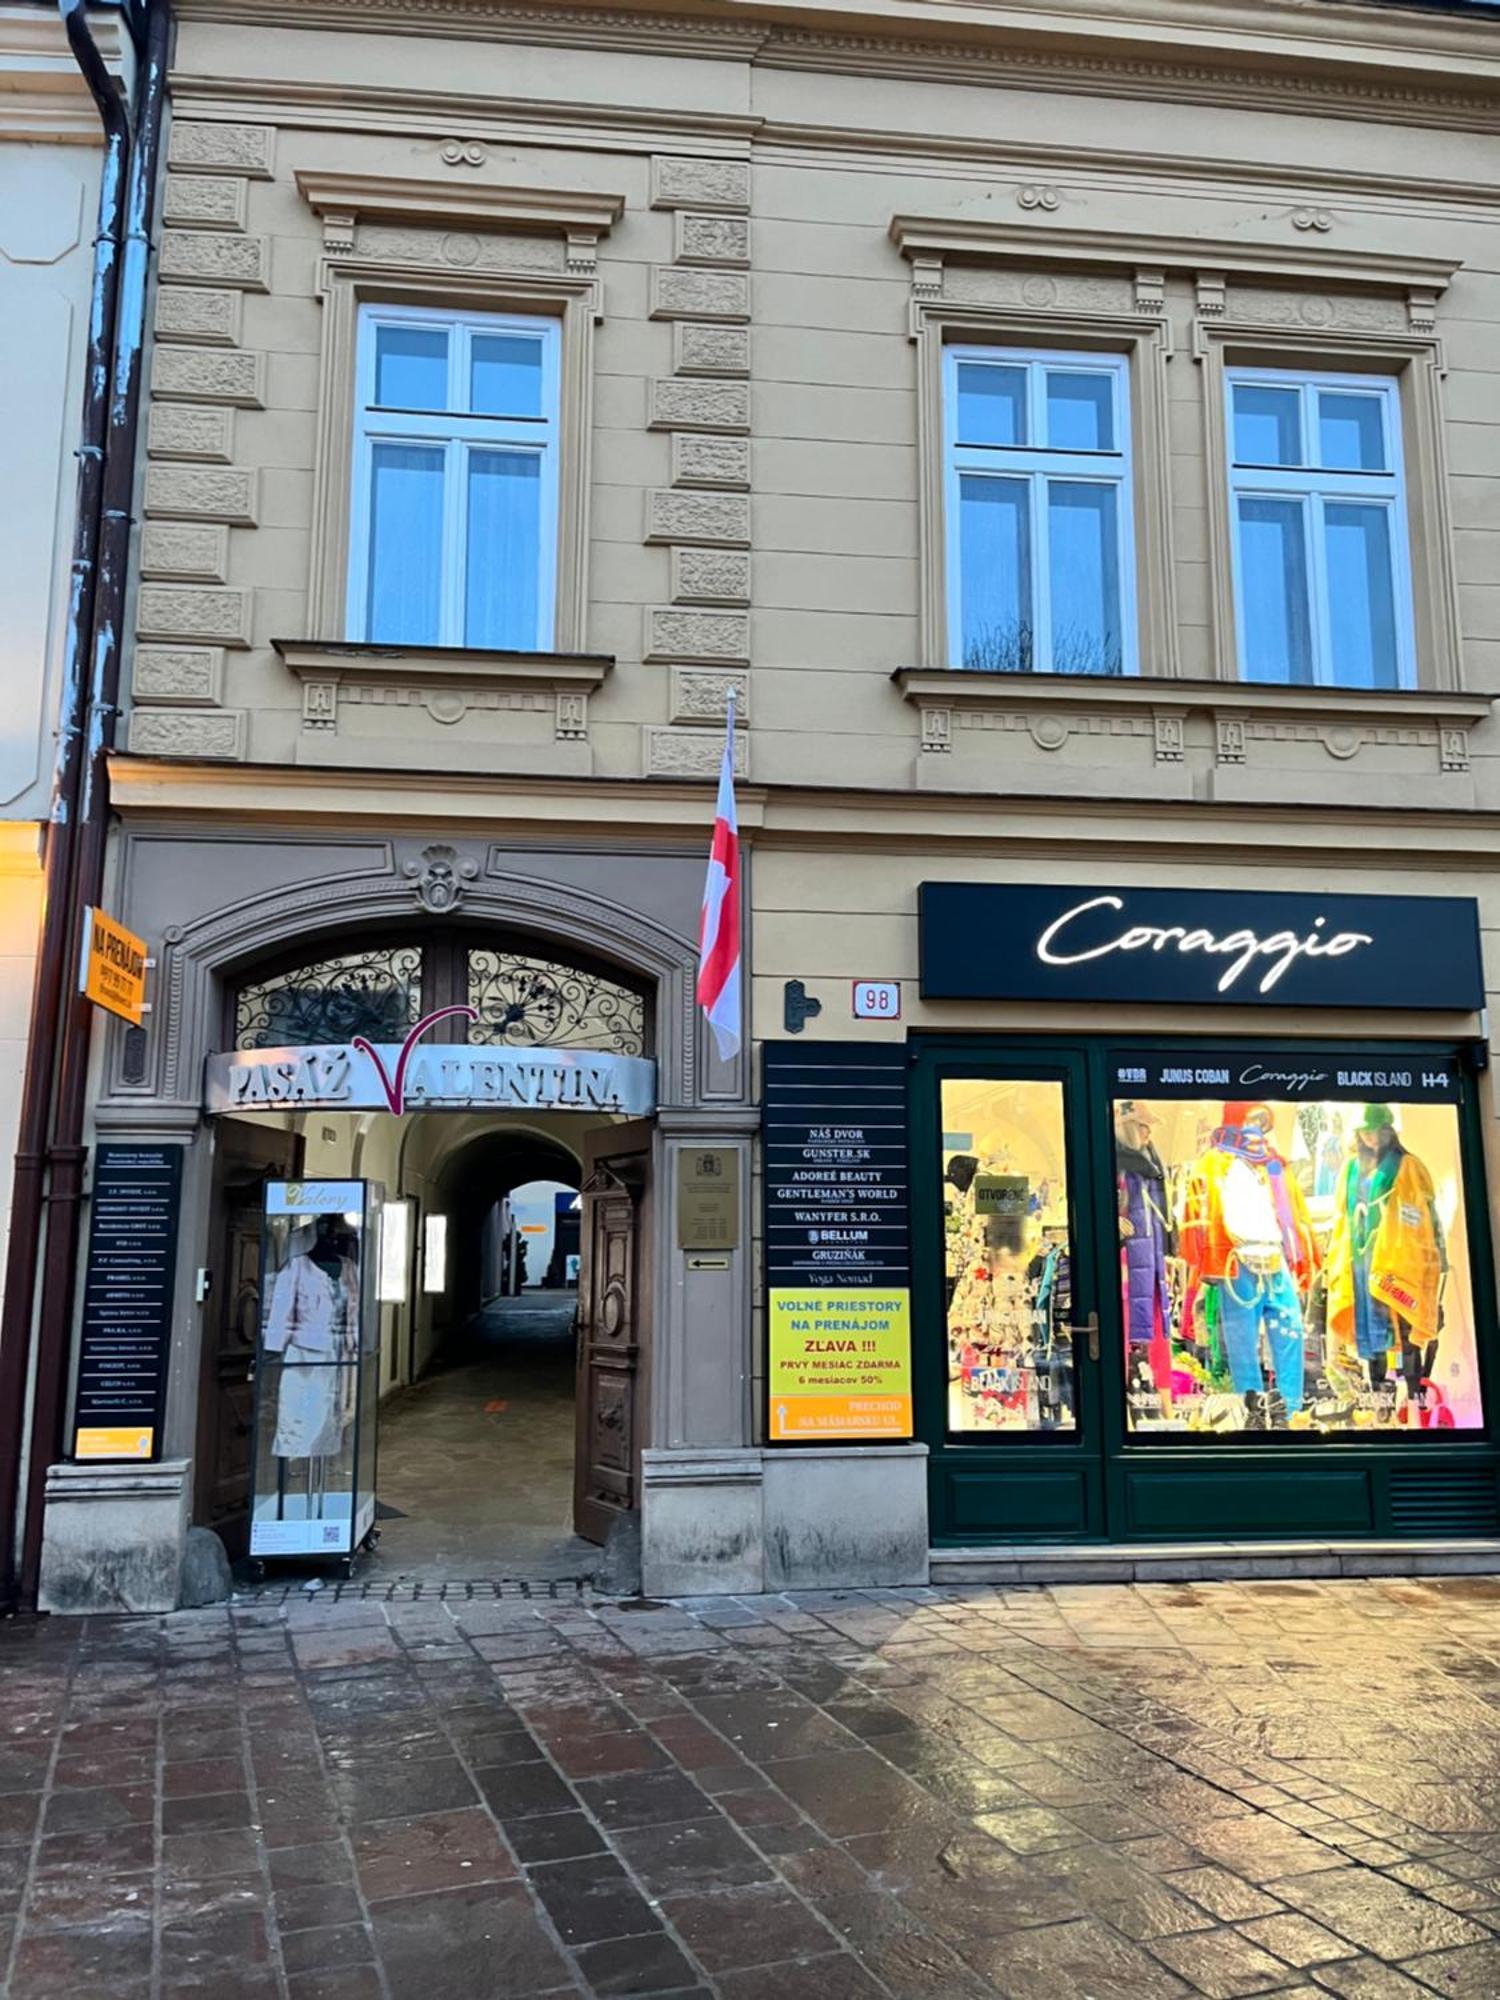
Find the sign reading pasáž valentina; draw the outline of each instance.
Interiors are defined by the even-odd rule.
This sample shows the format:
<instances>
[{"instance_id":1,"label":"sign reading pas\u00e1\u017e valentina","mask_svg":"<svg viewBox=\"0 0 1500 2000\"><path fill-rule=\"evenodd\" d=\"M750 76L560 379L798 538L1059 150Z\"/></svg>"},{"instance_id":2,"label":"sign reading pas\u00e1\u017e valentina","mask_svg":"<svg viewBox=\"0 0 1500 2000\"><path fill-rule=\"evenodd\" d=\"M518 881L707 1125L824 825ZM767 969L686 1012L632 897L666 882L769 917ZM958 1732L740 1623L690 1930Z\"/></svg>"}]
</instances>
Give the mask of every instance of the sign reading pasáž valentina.
<instances>
[{"instance_id":1,"label":"sign reading pas\u00e1\u017e valentina","mask_svg":"<svg viewBox=\"0 0 1500 2000\"><path fill-rule=\"evenodd\" d=\"M304 1107L354 1110L391 1108L390 1079L401 1074L401 1105L408 1111L505 1107L646 1115L655 1110L655 1064L651 1060L600 1052L427 1043L414 1046L396 1044L307 1046L216 1054L207 1059L205 1103L211 1113Z\"/></svg>"}]
</instances>

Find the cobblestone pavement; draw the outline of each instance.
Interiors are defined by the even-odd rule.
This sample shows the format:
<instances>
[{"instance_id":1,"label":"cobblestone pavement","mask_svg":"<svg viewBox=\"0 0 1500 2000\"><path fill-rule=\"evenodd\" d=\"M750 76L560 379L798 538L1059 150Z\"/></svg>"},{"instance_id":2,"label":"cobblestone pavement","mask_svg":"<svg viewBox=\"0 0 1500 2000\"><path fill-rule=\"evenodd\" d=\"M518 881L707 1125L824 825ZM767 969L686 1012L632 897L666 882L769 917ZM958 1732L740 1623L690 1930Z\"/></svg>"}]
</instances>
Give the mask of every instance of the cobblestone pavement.
<instances>
[{"instance_id":1,"label":"cobblestone pavement","mask_svg":"<svg viewBox=\"0 0 1500 2000\"><path fill-rule=\"evenodd\" d=\"M718 2000L962 2000L993 1993L1019 2000L1163 2000L1182 1994L1486 2000L1500 1992L1500 1579L865 1592L645 1607L543 1599L263 1602L166 1618L24 1621L0 1628L0 1862L11 1996L285 1995L290 2000L470 2000L551 1994L718 1996Z\"/></svg>"}]
</instances>

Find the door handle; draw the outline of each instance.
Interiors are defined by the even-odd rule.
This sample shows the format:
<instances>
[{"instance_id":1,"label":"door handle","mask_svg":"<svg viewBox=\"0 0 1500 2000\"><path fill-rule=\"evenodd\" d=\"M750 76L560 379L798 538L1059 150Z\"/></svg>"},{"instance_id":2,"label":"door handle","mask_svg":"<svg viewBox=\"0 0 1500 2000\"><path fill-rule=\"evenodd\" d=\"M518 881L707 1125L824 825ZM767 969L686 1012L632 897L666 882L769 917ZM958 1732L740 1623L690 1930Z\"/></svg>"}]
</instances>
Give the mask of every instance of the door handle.
<instances>
[{"instance_id":1,"label":"door handle","mask_svg":"<svg viewBox=\"0 0 1500 2000\"><path fill-rule=\"evenodd\" d=\"M1085 1321L1071 1325L1070 1330L1075 1341L1081 1336L1087 1338L1088 1356L1091 1362L1098 1362L1100 1355L1100 1330L1097 1312L1090 1314Z\"/></svg>"}]
</instances>

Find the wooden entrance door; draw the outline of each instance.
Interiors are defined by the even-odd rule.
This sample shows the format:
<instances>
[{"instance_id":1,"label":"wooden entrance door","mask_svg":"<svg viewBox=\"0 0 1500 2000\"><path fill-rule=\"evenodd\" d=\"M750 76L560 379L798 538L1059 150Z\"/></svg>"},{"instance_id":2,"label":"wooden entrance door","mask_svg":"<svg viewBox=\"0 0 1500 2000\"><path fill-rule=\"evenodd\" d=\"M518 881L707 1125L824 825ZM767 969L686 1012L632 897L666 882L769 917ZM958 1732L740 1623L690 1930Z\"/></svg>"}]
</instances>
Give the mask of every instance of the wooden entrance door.
<instances>
[{"instance_id":1,"label":"wooden entrance door","mask_svg":"<svg viewBox=\"0 0 1500 2000\"><path fill-rule=\"evenodd\" d=\"M639 1472L650 1320L650 1171L653 1125L643 1119L599 1130L585 1137L581 1210L577 1369L574 1520L578 1535L603 1543L613 1519L639 1506Z\"/></svg>"},{"instance_id":2,"label":"wooden entrance door","mask_svg":"<svg viewBox=\"0 0 1500 2000\"><path fill-rule=\"evenodd\" d=\"M224 1119L216 1127L209 1244L211 1284L205 1311L194 1488L194 1520L219 1532L232 1561L248 1553L249 1498L253 1456L254 1366L260 1310L263 1191L266 1180L297 1177L303 1141L292 1133Z\"/></svg>"}]
</instances>

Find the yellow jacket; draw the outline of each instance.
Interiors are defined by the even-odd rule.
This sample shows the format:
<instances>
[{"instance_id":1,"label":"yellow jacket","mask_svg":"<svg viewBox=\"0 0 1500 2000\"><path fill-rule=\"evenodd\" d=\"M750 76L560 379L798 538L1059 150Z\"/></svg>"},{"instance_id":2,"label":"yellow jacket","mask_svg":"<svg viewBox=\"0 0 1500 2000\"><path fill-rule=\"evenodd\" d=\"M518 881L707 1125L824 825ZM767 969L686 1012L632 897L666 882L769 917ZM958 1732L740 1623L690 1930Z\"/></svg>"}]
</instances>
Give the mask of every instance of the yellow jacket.
<instances>
[{"instance_id":1,"label":"yellow jacket","mask_svg":"<svg viewBox=\"0 0 1500 2000\"><path fill-rule=\"evenodd\" d=\"M1429 1171L1413 1154L1403 1152L1391 1186L1371 1202L1362 1239L1370 1245L1369 1295L1395 1313L1412 1341L1425 1343L1439 1332L1439 1301L1444 1262L1434 1207L1435 1191ZM1354 1219L1350 1213L1350 1180L1359 1173L1357 1160L1350 1159L1341 1175L1326 1264L1328 1328L1347 1347L1355 1341L1354 1285L1355 1275Z\"/></svg>"}]
</instances>

